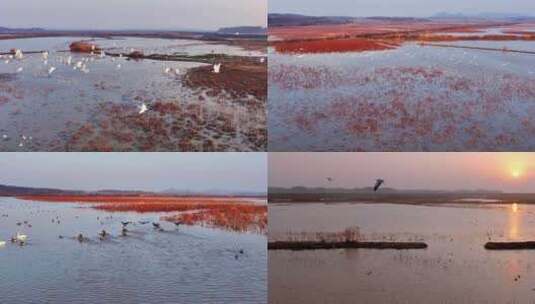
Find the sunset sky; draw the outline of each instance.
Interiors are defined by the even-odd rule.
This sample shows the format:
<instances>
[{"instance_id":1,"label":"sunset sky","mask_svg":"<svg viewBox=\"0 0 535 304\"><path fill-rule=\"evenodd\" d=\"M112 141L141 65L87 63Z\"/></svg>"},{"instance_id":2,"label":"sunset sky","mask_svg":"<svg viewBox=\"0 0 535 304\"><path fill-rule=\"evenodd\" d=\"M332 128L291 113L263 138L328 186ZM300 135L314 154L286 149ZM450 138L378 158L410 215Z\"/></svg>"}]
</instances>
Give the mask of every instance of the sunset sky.
<instances>
[{"instance_id":1,"label":"sunset sky","mask_svg":"<svg viewBox=\"0 0 535 304\"><path fill-rule=\"evenodd\" d=\"M0 165L1 171L0 184L8 184L22 186L47 187L87 190L112 189L158 191L173 188L178 190L201 191L212 190L258 192L265 193L267 188L266 153L0 153Z\"/></svg>"},{"instance_id":2,"label":"sunset sky","mask_svg":"<svg viewBox=\"0 0 535 304\"><path fill-rule=\"evenodd\" d=\"M266 26L267 20L267 0L145 0L100 0L84 1L62 0L18 0L14 1L0 1L0 26L13 27L43 27L53 29L161 29L174 30L187 29L214 30L220 27L248 25L259 26Z\"/></svg>"},{"instance_id":3,"label":"sunset sky","mask_svg":"<svg viewBox=\"0 0 535 304\"><path fill-rule=\"evenodd\" d=\"M439 12L475 14L480 13L508 13L535 14L535 1L525 0L452 0L448 1L440 0L332 0L328 1L322 0L269 0L269 11L272 13L298 13L312 15L365 16L405 16L428 17Z\"/></svg>"},{"instance_id":4,"label":"sunset sky","mask_svg":"<svg viewBox=\"0 0 535 304\"><path fill-rule=\"evenodd\" d=\"M373 185L375 179L382 178L386 181L385 186L401 189L447 190L457 190L462 189L471 190L476 189L499 190L507 192L528 192L535 193L535 153L270 153L268 159L270 187L314 186L331 187L368 187ZM327 181L326 177L334 177L334 182Z\"/></svg>"}]
</instances>

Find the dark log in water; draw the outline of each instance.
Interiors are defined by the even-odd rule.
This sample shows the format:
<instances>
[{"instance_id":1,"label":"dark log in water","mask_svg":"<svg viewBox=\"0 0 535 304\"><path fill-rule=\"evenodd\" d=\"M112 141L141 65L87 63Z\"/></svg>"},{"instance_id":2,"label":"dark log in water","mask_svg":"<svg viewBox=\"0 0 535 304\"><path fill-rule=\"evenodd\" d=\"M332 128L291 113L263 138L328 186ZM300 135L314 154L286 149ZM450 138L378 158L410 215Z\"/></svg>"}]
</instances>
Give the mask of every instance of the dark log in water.
<instances>
[{"instance_id":1,"label":"dark log in water","mask_svg":"<svg viewBox=\"0 0 535 304\"><path fill-rule=\"evenodd\" d=\"M535 249L535 241L528 241L524 242L487 242L484 247L488 250L514 250L531 249Z\"/></svg>"},{"instance_id":2,"label":"dark log in water","mask_svg":"<svg viewBox=\"0 0 535 304\"><path fill-rule=\"evenodd\" d=\"M466 46L452 45L441 44L427 43L419 43L419 45L424 46L431 46L438 47L453 48L470 49L488 51L492 51L507 52L514 53L531 54L535 55L535 51L513 50L506 48L499 48L477 47Z\"/></svg>"},{"instance_id":3,"label":"dark log in water","mask_svg":"<svg viewBox=\"0 0 535 304\"><path fill-rule=\"evenodd\" d=\"M394 249L398 250L409 249L424 249L428 247L426 243L420 242L319 242L313 241L295 242L280 241L276 242L268 242L268 250L306 250L329 249Z\"/></svg>"}]
</instances>

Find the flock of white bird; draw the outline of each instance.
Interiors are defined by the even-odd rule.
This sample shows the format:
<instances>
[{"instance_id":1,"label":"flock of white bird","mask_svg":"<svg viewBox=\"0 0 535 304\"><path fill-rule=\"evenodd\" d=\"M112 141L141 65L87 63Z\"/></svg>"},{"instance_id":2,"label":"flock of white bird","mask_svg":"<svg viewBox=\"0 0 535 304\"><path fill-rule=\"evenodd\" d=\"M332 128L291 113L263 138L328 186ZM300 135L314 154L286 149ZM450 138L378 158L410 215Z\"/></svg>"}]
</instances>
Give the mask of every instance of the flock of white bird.
<instances>
[{"instance_id":1,"label":"flock of white bird","mask_svg":"<svg viewBox=\"0 0 535 304\"><path fill-rule=\"evenodd\" d=\"M72 69L86 74L90 72L88 66L89 62L93 62L96 56L102 59L106 57L105 51L101 51L98 55L94 53L95 47L93 45L93 50L90 54L91 56L82 58L81 60L74 62L72 56L64 57L60 58L59 62L67 66L72 66ZM48 67L47 74L50 77L57 69L55 66L49 65L49 58L50 54L47 50L41 53L42 56L43 64ZM5 63L8 64L13 60L22 61L24 58L23 50L17 49L11 54L6 56ZM181 71L177 68L167 67L164 70L164 74L179 76ZM138 114L143 114L149 110L148 106L144 102L140 105L138 105ZM221 72L222 63L215 63L212 67L212 72L216 74L222 73ZM21 66L16 69L17 74L23 72L24 68ZM23 141L20 142L19 147L23 147L26 140L24 135ZM1 137L5 140L9 139L8 136L5 134ZM121 69L121 65L119 62L116 66L117 70ZM265 58L261 57L259 62L264 63L265 62ZM111 61L115 63L115 58L111 56ZM120 53L119 58L124 57ZM4 56L0 56L0 60L4 58ZM133 48L130 52L134 52Z\"/></svg>"},{"instance_id":2,"label":"flock of white bird","mask_svg":"<svg viewBox=\"0 0 535 304\"><path fill-rule=\"evenodd\" d=\"M20 244L21 246L25 244L28 238L28 236L19 232L17 232L17 234L11 238L11 242ZM0 241L0 247L2 247L6 246L7 241Z\"/></svg>"}]
</instances>

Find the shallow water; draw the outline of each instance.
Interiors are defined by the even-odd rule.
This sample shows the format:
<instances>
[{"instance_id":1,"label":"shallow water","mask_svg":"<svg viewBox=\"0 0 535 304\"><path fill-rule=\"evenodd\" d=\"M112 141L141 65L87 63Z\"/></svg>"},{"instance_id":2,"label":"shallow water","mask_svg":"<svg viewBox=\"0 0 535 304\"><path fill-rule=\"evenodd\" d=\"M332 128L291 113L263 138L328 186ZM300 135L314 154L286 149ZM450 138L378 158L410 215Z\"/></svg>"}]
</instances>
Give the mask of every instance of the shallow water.
<instances>
[{"instance_id":1,"label":"shallow water","mask_svg":"<svg viewBox=\"0 0 535 304\"><path fill-rule=\"evenodd\" d=\"M357 298L359 303L531 303L535 296L534 251L486 251L483 246L488 241L515 241L535 239L535 206L529 205L475 204L460 204L441 206L429 206L345 203L337 204L305 203L301 204L274 204L269 206L270 240L283 239L290 232L338 232L346 228L358 226L362 238L373 241L424 241L430 246L424 250L370 250L360 249L301 251L269 251L269 293L270 303L355 303Z\"/></svg>"},{"instance_id":2,"label":"shallow water","mask_svg":"<svg viewBox=\"0 0 535 304\"><path fill-rule=\"evenodd\" d=\"M267 295L266 237L255 234L242 234L191 226L182 226L177 230L172 223L161 222L165 232L154 231L151 224L141 225L138 221L159 221L161 213L138 214L134 213L108 213L90 208L85 205L23 201L10 198L0 198L0 240L7 240L18 231L27 234L29 238L27 245L21 247L8 242L5 247L0 247L0 288L3 292L1 303L213 303L265 303ZM126 238L120 235L121 221L134 221ZM71 238L81 232L92 240L82 244ZM104 229L111 233L112 238L100 242L97 233ZM33 227L15 225L26 220ZM240 248L244 250L244 254L239 253Z\"/></svg>"},{"instance_id":3,"label":"shallow water","mask_svg":"<svg viewBox=\"0 0 535 304\"><path fill-rule=\"evenodd\" d=\"M535 63L533 59L535 55L427 46L423 47L415 43L407 43L397 49L382 51L295 55L278 53L270 48L268 119L270 149L276 151L449 151L511 151L531 149L535 147L535 142L530 134L534 126L527 122L535 112ZM528 51L535 51L535 41L463 41L446 43L452 45L503 48Z\"/></svg>"},{"instance_id":4,"label":"shallow water","mask_svg":"<svg viewBox=\"0 0 535 304\"><path fill-rule=\"evenodd\" d=\"M108 119L113 124L117 114L109 113L109 108L100 106L110 104L123 106L122 112L137 114L142 103L147 104L149 108L158 101L179 106L187 116L193 110L187 110L188 106L202 107L202 119L214 120L223 115L234 115L234 124L242 131L265 123L265 112L245 106L246 102L253 100L252 96L236 100L226 94L207 96L205 91L184 86L181 81L188 69L204 65L198 63L143 60L139 61L93 55L64 52L72 42L87 39L82 37L55 37L6 40L0 41L0 52L6 52L13 48L31 51L49 50L50 54L47 63L41 54L26 54L23 60L0 58L0 151L50 151L85 150L84 145L77 146L71 142L80 128L89 123L104 134L109 131L102 127ZM162 53L166 54L183 53L191 55L207 54L212 52L255 57L259 53L247 51L234 46L211 44L199 41L119 37L115 39L96 39L96 44L111 52L129 52L133 49L148 53ZM199 128L201 134L195 140L200 142L211 141L228 146L228 150L251 150L251 143L240 133L229 136L221 130L212 130L205 126L193 126ZM113 136L108 136L112 149L117 151L142 150L140 140L144 132L150 137L148 131L136 126L121 125L122 130L134 135L132 142L114 142ZM151 110L145 114L168 124L184 122L188 117L170 117L158 116ZM167 150L175 138L156 140L151 150ZM88 73L73 69L75 64L81 61L87 65ZM72 56L72 65L66 64L68 56ZM177 138L182 136L176 132L167 131ZM57 68L51 75L47 74L51 67ZM174 73L164 73L169 67ZM81 138L88 141L92 138ZM179 150L176 146L171 150Z\"/></svg>"}]
</instances>

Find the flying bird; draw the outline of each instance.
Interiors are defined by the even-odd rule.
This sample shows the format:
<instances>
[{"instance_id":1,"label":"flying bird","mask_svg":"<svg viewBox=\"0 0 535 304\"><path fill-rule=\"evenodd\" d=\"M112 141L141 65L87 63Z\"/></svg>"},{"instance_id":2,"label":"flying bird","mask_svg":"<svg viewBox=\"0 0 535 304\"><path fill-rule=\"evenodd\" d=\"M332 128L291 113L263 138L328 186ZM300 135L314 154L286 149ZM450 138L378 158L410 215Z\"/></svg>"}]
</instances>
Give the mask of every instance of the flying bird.
<instances>
[{"instance_id":1,"label":"flying bird","mask_svg":"<svg viewBox=\"0 0 535 304\"><path fill-rule=\"evenodd\" d=\"M382 179L377 179L373 189L374 189L375 193L377 191L384 182L384 180Z\"/></svg>"},{"instance_id":2,"label":"flying bird","mask_svg":"<svg viewBox=\"0 0 535 304\"><path fill-rule=\"evenodd\" d=\"M143 104L142 104L138 107L139 109L139 114L141 114L145 113L148 109L148 108L144 102Z\"/></svg>"}]
</instances>

